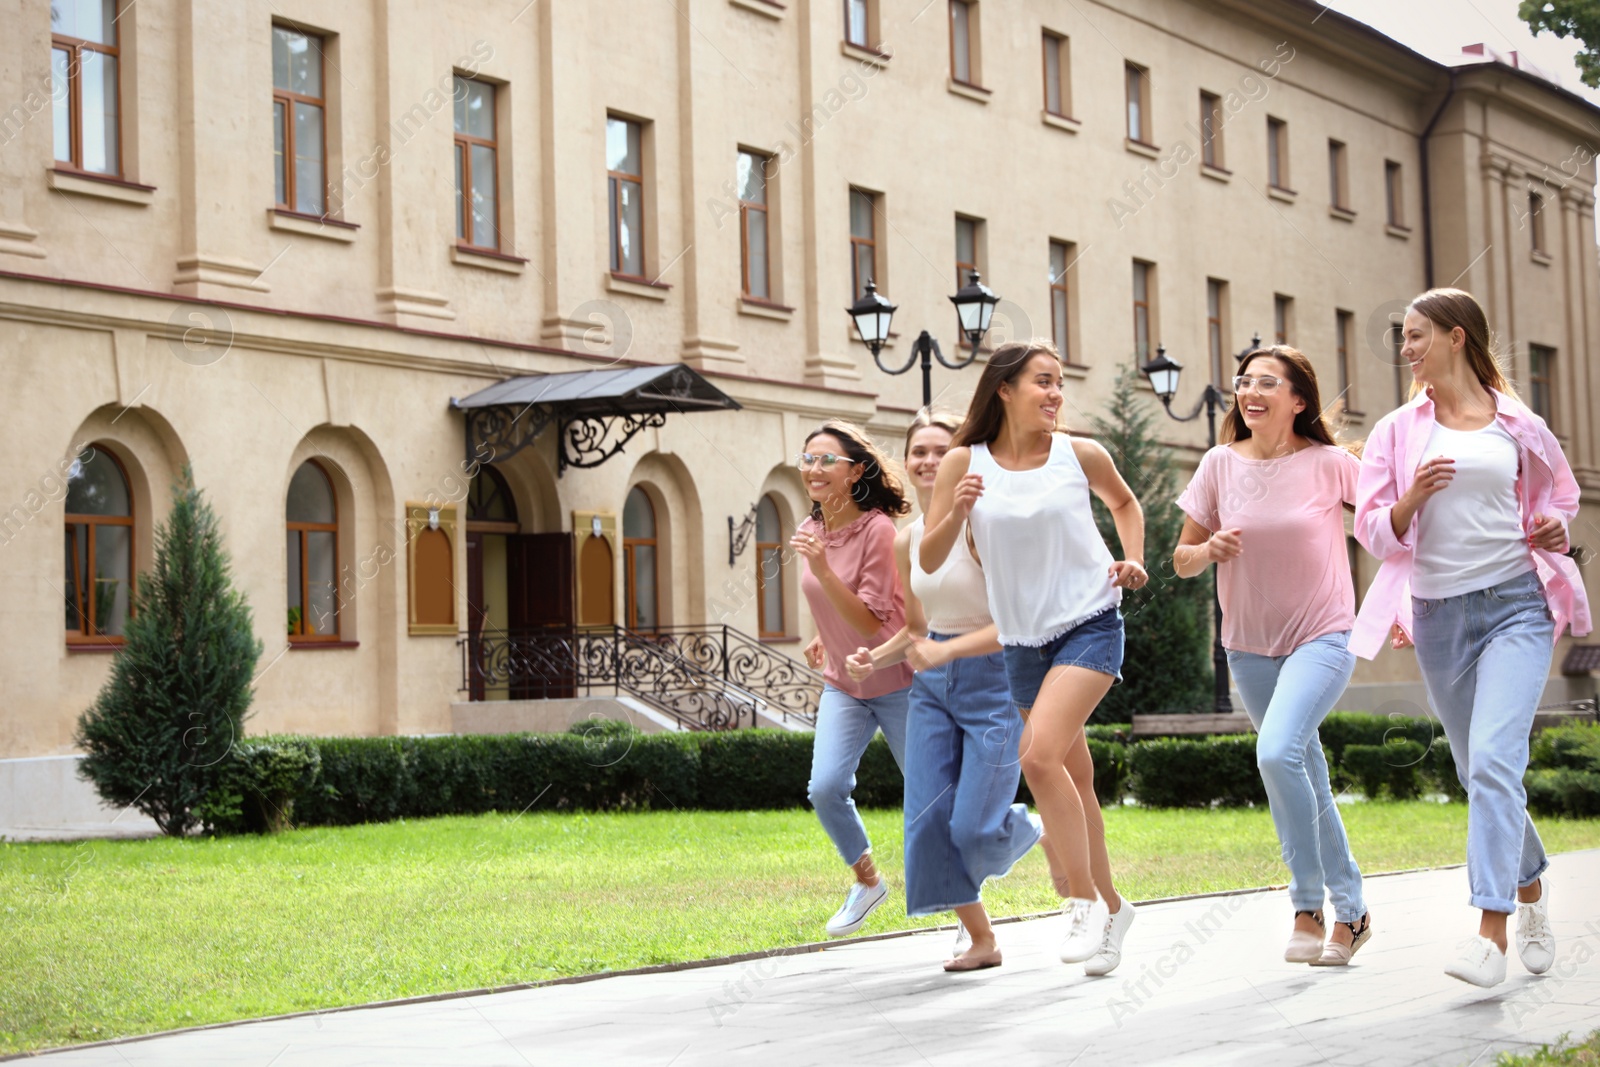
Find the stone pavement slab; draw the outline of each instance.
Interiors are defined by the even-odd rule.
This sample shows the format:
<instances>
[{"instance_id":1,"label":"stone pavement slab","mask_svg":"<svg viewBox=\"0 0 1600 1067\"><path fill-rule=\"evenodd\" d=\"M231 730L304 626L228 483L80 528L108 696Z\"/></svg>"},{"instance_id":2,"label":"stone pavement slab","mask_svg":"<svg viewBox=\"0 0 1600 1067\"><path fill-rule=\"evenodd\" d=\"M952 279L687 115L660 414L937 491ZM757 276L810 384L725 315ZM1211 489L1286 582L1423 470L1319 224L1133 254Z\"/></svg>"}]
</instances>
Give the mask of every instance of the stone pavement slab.
<instances>
[{"instance_id":1,"label":"stone pavement slab","mask_svg":"<svg viewBox=\"0 0 1600 1067\"><path fill-rule=\"evenodd\" d=\"M1600 1027L1600 849L1557 856L1550 871L1559 959L1549 974L1532 977L1513 956L1504 985L1479 991L1441 973L1460 939L1476 931L1477 913L1467 906L1466 872L1458 868L1370 878L1366 886L1376 934L1348 969L1315 969L1281 962L1292 910L1284 890L1174 901L1141 907L1118 972L1098 980L1057 961L1058 916L998 926L1006 964L989 971L950 976L939 969L952 937L943 931L675 972L620 976L590 982L271 1020L44 1055L48 1067L230 1065L293 1067L449 1065L453 1067L752 1064L775 1067L853 1063L888 1065L1040 1064L1307 1065L1382 1067L1419 1064L1486 1066L1501 1049L1525 1049Z\"/></svg>"}]
</instances>

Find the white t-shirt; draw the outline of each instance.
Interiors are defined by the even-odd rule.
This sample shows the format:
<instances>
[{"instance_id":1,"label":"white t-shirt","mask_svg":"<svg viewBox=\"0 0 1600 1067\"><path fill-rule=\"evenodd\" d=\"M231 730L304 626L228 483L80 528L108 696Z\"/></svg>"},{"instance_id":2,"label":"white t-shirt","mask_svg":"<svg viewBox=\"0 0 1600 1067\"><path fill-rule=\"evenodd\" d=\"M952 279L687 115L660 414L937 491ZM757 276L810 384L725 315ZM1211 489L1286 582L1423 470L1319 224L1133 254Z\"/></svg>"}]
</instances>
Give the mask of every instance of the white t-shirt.
<instances>
[{"instance_id":1,"label":"white t-shirt","mask_svg":"<svg viewBox=\"0 0 1600 1067\"><path fill-rule=\"evenodd\" d=\"M1497 420L1479 431L1455 431L1435 423L1424 452L1424 460L1442 457L1454 459L1455 474L1450 484L1424 502L1419 511L1411 586L1412 595L1426 599L1451 597L1492 587L1534 569L1533 555L1524 534L1517 497L1518 453L1516 442Z\"/></svg>"}]
</instances>

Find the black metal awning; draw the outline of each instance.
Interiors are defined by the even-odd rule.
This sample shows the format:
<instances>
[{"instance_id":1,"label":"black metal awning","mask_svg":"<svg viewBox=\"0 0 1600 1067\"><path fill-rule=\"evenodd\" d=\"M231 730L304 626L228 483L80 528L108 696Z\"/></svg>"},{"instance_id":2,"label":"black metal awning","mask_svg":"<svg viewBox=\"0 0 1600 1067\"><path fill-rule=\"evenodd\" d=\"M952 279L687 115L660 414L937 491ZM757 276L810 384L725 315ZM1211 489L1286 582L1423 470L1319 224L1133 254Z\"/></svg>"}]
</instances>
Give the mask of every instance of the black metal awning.
<instances>
[{"instance_id":1,"label":"black metal awning","mask_svg":"<svg viewBox=\"0 0 1600 1067\"><path fill-rule=\"evenodd\" d=\"M523 376L502 381L461 399L451 398L451 407L465 413L466 454L469 461L499 463L529 445L553 422L558 428L558 475L569 467L596 468L617 453L643 428L664 426L666 414L740 409L740 405L686 364L676 364Z\"/></svg>"}]
</instances>

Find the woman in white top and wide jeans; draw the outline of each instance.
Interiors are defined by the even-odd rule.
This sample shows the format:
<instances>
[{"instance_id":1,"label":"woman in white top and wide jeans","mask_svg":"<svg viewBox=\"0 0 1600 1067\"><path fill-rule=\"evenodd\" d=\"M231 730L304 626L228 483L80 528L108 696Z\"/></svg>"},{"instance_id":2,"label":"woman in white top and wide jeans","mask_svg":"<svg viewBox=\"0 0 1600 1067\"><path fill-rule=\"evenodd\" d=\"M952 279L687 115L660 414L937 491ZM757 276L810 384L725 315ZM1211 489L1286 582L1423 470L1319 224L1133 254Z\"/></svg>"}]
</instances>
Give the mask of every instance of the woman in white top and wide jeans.
<instances>
[{"instance_id":1,"label":"woman in white top and wide jeans","mask_svg":"<svg viewBox=\"0 0 1600 1067\"><path fill-rule=\"evenodd\" d=\"M1554 962L1555 944L1548 917L1547 857L1527 810L1523 782L1534 715L1549 674L1554 641L1569 625L1575 637L1589 632L1589 615L1582 580L1567 551L1568 525L1578 513L1579 487L1553 433L1514 394L1495 360L1484 311L1468 292L1437 288L1415 298L1405 315L1402 352L1414 375L1413 400L1381 419L1367 440L1357 491L1356 536L1383 563L1357 616L1350 648L1367 659L1377 654L1387 634L1396 649L1414 645L1431 706L1445 729L1460 780L1468 793L1467 865L1471 905L1482 910L1479 930L1445 973L1474 985L1493 986L1506 977L1507 917L1516 911L1518 953L1527 971L1543 974Z\"/></svg>"},{"instance_id":2,"label":"woman in white top and wide jeans","mask_svg":"<svg viewBox=\"0 0 1600 1067\"><path fill-rule=\"evenodd\" d=\"M1045 849L1068 924L1059 954L1064 963L1087 962L1086 973L1103 975L1116 966L1134 909L1114 891L1084 725L1119 674L1124 650L1119 589L1145 585L1143 512L1102 445L1059 432L1062 374L1060 360L1049 341L1001 344L986 364L955 446L940 465L918 559L919 568L932 574L944 564L969 520L1005 658L1011 698L1025 718L1020 761L1046 830ZM1090 492L1109 507L1129 559L1114 562L1093 522Z\"/></svg>"},{"instance_id":3,"label":"woman in white top and wide jeans","mask_svg":"<svg viewBox=\"0 0 1600 1067\"><path fill-rule=\"evenodd\" d=\"M1040 839L1040 831L1016 798L1019 776L1017 752L1022 723L1010 699L1005 666L989 610L984 575L961 537L939 571L929 575L913 564L923 532L922 516L898 535L894 547L906 596L906 627L878 648L861 648L847 661L851 677L860 682L877 669L905 660L916 670L906 727L904 820L907 913L913 917L955 910L968 937L958 939L957 954L943 965L948 972L998 967L1003 960L979 892L986 878L1003 876ZM907 431L905 460L907 473L925 516L936 473L961 423L957 416L921 410Z\"/></svg>"}]
</instances>

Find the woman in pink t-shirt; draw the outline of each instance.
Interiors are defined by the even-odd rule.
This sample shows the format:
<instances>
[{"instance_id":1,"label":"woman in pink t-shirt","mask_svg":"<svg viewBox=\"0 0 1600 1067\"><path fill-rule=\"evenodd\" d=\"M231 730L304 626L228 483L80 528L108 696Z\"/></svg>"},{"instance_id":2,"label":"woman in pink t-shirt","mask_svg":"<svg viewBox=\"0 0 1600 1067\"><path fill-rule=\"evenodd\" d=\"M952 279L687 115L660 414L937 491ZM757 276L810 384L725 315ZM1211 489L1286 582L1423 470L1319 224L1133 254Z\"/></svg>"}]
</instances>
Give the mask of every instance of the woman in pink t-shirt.
<instances>
[{"instance_id":1,"label":"woman in pink t-shirt","mask_svg":"<svg viewBox=\"0 0 1600 1067\"><path fill-rule=\"evenodd\" d=\"M1235 402L1224 419L1221 444L1206 453L1178 504L1187 516L1173 560L1179 577L1197 577L1214 561L1223 613L1222 638L1230 668L1258 734L1257 757L1283 855L1291 873L1290 896L1296 912L1285 960L1323 966L1344 966L1372 934L1360 877L1332 793L1318 728L1349 684L1356 657L1347 648L1355 614L1354 591L1347 555L1343 511L1354 503L1361 461L1337 444L1324 418L1315 372L1303 353L1283 345L1248 352L1234 380ZM1325 945L1324 896L1330 896L1339 922Z\"/></svg>"},{"instance_id":2,"label":"woman in pink t-shirt","mask_svg":"<svg viewBox=\"0 0 1600 1067\"><path fill-rule=\"evenodd\" d=\"M812 516L802 523L790 544L804 561L800 586L809 603L825 656L824 689L819 704L808 795L821 824L857 878L840 909L825 926L830 937L852 935L887 897L887 887L874 866L868 835L852 798L857 766L874 734L881 729L902 772L912 669L903 660L856 682L845 669L848 656L860 647L884 644L904 627L906 614L894 549L895 519L911 509L899 478L865 432L848 422L830 420L809 435L797 464L812 504Z\"/></svg>"}]
</instances>

